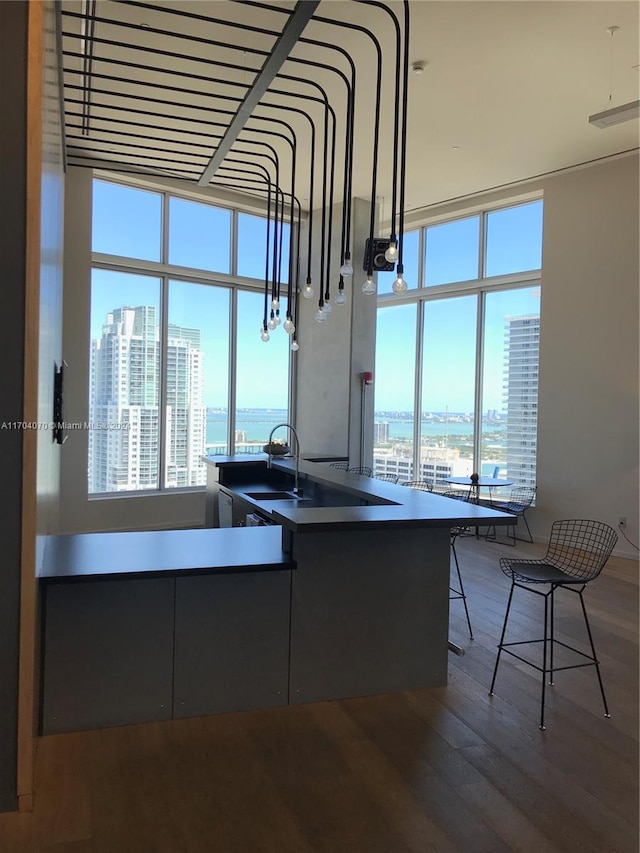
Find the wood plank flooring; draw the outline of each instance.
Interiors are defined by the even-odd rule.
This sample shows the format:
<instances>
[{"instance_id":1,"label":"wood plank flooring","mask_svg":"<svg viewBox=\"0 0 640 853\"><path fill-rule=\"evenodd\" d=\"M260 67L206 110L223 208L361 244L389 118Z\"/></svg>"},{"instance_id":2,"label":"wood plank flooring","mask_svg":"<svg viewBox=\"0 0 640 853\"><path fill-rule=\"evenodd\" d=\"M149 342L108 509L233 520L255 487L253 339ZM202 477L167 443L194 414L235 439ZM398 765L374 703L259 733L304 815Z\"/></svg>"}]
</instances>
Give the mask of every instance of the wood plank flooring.
<instances>
[{"instance_id":1,"label":"wood plank flooring","mask_svg":"<svg viewBox=\"0 0 640 853\"><path fill-rule=\"evenodd\" d=\"M585 594L612 716L606 720L593 667L558 674L547 694L547 731L538 731L539 674L507 658L500 666L493 699L487 696L510 582L498 571L499 556L539 554L542 546L506 547L469 538L457 542L475 638L468 639L461 601L451 601L451 637L466 649L464 657L449 656L449 685L445 688L48 737L39 740L34 813L0 815L0 852L5 853L423 853L431 851L550 853L638 853L638 563L614 558ZM515 639L541 635L541 604L535 596L515 593L510 636ZM556 608L558 639L581 645L585 639L577 597L566 593Z\"/></svg>"}]
</instances>

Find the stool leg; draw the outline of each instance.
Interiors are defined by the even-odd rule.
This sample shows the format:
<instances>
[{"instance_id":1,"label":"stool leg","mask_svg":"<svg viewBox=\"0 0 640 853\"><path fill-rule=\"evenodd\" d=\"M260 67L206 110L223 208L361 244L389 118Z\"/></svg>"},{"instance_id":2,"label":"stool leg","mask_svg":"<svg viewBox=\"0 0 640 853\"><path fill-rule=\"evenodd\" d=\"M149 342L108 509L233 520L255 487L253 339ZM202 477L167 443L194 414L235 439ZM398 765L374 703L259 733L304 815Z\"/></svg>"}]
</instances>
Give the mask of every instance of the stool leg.
<instances>
[{"instance_id":1,"label":"stool leg","mask_svg":"<svg viewBox=\"0 0 640 853\"><path fill-rule=\"evenodd\" d=\"M542 685L540 722L539 729L545 731L544 718L544 709L547 667L547 638L548 628L549 592L544 597L544 621L543 644L543 662Z\"/></svg>"},{"instance_id":2,"label":"stool leg","mask_svg":"<svg viewBox=\"0 0 640 853\"><path fill-rule=\"evenodd\" d=\"M608 718L610 717L603 684L600 671L599 663L597 659L596 652L592 637L591 631L583 598L582 590L580 590L579 595L588 635L589 640L596 669L598 679L602 696L605 712L604 716Z\"/></svg>"},{"instance_id":3,"label":"stool leg","mask_svg":"<svg viewBox=\"0 0 640 853\"><path fill-rule=\"evenodd\" d=\"M501 653L506 630L509 613L515 586L513 580L510 592L501 636L498 646L498 652L497 656L492 680L489 693L490 696L494 695L493 692Z\"/></svg>"},{"instance_id":4,"label":"stool leg","mask_svg":"<svg viewBox=\"0 0 640 853\"><path fill-rule=\"evenodd\" d=\"M466 599L463 583L461 575L454 541L452 539L451 543L451 547L456 568L460 591L464 607L469 630L470 639L473 639L473 635Z\"/></svg>"}]
</instances>

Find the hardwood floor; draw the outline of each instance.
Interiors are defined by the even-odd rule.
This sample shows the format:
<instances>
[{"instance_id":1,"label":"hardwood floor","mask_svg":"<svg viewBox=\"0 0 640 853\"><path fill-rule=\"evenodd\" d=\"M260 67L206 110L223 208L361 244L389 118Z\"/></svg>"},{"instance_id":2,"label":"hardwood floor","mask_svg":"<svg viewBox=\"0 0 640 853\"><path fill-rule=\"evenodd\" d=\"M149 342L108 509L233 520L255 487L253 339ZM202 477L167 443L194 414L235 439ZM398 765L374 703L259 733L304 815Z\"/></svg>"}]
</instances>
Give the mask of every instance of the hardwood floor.
<instances>
[{"instance_id":1,"label":"hardwood floor","mask_svg":"<svg viewBox=\"0 0 640 853\"><path fill-rule=\"evenodd\" d=\"M501 663L493 699L487 696L510 582L498 571L499 556L539 554L541 546L509 548L464 537L457 544L475 637L469 641L461 602L451 601L451 637L466 649L464 657L450 656L447 688L47 737L38 743L35 811L30 814L0 815L1 853L386 853L424 853L430 851L553 853L562 851L638 853L638 563L613 558L585 595L612 716L606 720L593 667L558 673L555 686L547 689L547 731L538 731L539 673L507 658ZM512 611L512 638L539 636L541 604L533 594L516 594ZM581 644L585 638L577 597L567 593L557 606L557 638Z\"/></svg>"}]
</instances>

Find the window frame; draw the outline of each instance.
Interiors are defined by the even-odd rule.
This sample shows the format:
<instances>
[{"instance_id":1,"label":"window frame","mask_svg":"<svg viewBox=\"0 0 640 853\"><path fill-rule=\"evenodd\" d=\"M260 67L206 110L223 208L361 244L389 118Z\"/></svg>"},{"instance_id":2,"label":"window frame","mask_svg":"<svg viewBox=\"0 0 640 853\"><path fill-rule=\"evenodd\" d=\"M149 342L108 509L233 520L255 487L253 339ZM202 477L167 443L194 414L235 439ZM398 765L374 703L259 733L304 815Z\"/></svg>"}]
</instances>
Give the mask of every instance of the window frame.
<instances>
[{"instance_id":1,"label":"window frame","mask_svg":"<svg viewBox=\"0 0 640 853\"><path fill-rule=\"evenodd\" d=\"M487 216L497 211L515 208L542 201L544 214L544 199L542 193L535 193L525 198L497 203L429 219L406 227L406 233L420 229L419 244L419 281L417 287L411 288L402 294L388 293L377 293L377 311L395 305L416 304L416 331L415 376L413 406L413 472L420 472L422 392L422 369L424 354L424 318L427 304L432 301L475 294L477 299L474 382L473 465L475 471L481 462L484 343L486 296L491 293L532 288L539 288L542 294L542 268L497 276L485 276L487 244ZM479 216L478 278L474 279L429 286L425 285L426 269L426 232L429 227L466 219ZM544 220L541 240L544 240ZM537 446L537 427L536 423L536 450Z\"/></svg>"},{"instance_id":2,"label":"window frame","mask_svg":"<svg viewBox=\"0 0 640 853\"><path fill-rule=\"evenodd\" d=\"M173 189L126 181L110 175L94 173L92 182L97 181L155 193L162 197L161 224L161 260L158 262L96 252L90 246L90 271L102 270L141 275L152 275L160 279L159 338L160 380L158 407L159 434L158 453L158 484L157 488L107 492L88 492L88 500L103 500L198 492L205 491L206 485L171 487L165 486L167 462L166 458L167 440L165 417L167 394L166 388L168 328L169 282L174 281L229 289L229 337L228 341L227 442L229 456L235 454L236 414L237 351L238 338L237 319L238 290L264 294L264 280L237 275L238 217L239 213L266 219L266 215L233 207L214 198L206 198ZM169 236L169 198L194 202L229 211L231 218L229 249L230 255L229 274L168 264ZM294 410L294 374L295 364L289 351L287 362L287 421ZM260 318L256 319L256 329L260 323ZM86 393L90 394L90 384Z\"/></svg>"}]
</instances>

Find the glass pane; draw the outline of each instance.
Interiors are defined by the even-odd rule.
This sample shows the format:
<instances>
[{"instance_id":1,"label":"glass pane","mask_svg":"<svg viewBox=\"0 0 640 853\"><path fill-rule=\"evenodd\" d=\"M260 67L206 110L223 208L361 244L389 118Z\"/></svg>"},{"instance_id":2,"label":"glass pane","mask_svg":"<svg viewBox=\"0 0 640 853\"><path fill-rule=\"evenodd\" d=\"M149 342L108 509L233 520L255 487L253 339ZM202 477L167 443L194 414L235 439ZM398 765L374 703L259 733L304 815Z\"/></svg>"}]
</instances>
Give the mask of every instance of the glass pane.
<instances>
[{"instance_id":1,"label":"glass pane","mask_svg":"<svg viewBox=\"0 0 640 853\"><path fill-rule=\"evenodd\" d=\"M90 494L158 488L159 439L158 424L159 389L159 336L160 278L101 270L93 270L91 290L91 337L89 407L91 426L89 436L88 490Z\"/></svg>"},{"instance_id":2,"label":"glass pane","mask_svg":"<svg viewBox=\"0 0 640 853\"><path fill-rule=\"evenodd\" d=\"M403 261L404 271L403 276L407 283L409 289L417 288L419 285L418 276L419 278L419 229L405 234L403 248ZM397 276L397 271L391 272L382 272L378 273L377 284L379 293L385 293L392 292L392 285Z\"/></svg>"},{"instance_id":3,"label":"glass pane","mask_svg":"<svg viewBox=\"0 0 640 853\"><path fill-rule=\"evenodd\" d=\"M424 327L420 464L420 478L432 482L439 482L450 476L468 476L473 472L474 402L477 296L472 295L464 297L429 301L424 304Z\"/></svg>"},{"instance_id":4,"label":"glass pane","mask_svg":"<svg viewBox=\"0 0 640 853\"><path fill-rule=\"evenodd\" d=\"M92 251L132 258L153 261L161 261L161 240L162 198L161 194L97 180L93 180L92 232Z\"/></svg>"},{"instance_id":5,"label":"glass pane","mask_svg":"<svg viewBox=\"0 0 640 853\"><path fill-rule=\"evenodd\" d=\"M265 271L267 224L266 218L242 213L238 213L238 222L237 275L244 277L254 278L264 281ZM282 229L282 252L278 251L279 266L280 274L279 279L282 284L288 284L290 245L290 223L284 222ZM269 231L270 237L269 256L270 260L268 273L269 281L272 276L274 223L271 221Z\"/></svg>"},{"instance_id":6,"label":"glass pane","mask_svg":"<svg viewBox=\"0 0 640 853\"><path fill-rule=\"evenodd\" d=\"M169 201L169 231L168 260L170 264L225 273L230 273L231 211L209 205L171 197Z\"/></svg>"},{"instance_id":7,"label":"glass pane","mask_svg":"<svg viewBox=\"0 0 640 853\"><path fill-rule=\"evenodd\" d=\"M479 274L479 234L480 220L479 216L467 218L428 227L425 234L425 286L433 286L477 279Z\"/></svg>"},{"instance_id":8,"label":"glass pane","mask_svg":"<svg viewBox=\"0 0 640 853\"><path fill-rule=\"evenodd\" d=\"M165 424L166 430L165 487L203 486L206 482L206 469L201 456L228 454L229 324L230 291L226 288L175 281L169 281L169 288Z\"/></svg>"},{"instance_id":9,"label":"glass pane","mask_svg":"<svg viewBox=\"0 0 640 853\"><path fill-rule=\"evenodd\" d=\"M543 201L535 202L488 213L486 221L486 276L495 276L540 269L542 264L542 243Z\"/></svg>"},{"instance_id":10,"label":"glass pane","mask_svg":"<svg viewBox=\"0 0 640 853\"><path fill-rule=\"evenodd\" d=\"M490 293L486 295L485 310L482 420L481 465L482 473L512 480L518 485L535 485L536 475L538 360L540 318L540 287Z\"/></svg>"},{"instance_id":11,"label":"glass pane","mask_svg":"<svg viewBox=\"0 0 640 853\"><path fill-rule=\"evenodd\" d=\"M415 396L416 304L381 307L377 311L376 354L374 381L374 474L389 473L398 475L400 481L413 480L413 439Z\"/></svg>"},{"instance_id":12,"label":"glass pane","mask_svg":"<svg viewBox=\"0 0 640 853\"><path fill-rule=\"evenodd\" d=\"M237 291L237 367L236 390L235 435L236 453L261 453L263 445L267 442L271 429L279 423L288 421L288 395L290 336L285 333L281 325L270 333L270 341L265 343L260 338L264 301L264 295L258 292ZM287 430L283 428L273 437L284 441L288 438ZM286 299L281 299L281 316L286 317Z\"/></svg>"}]
</instances>

